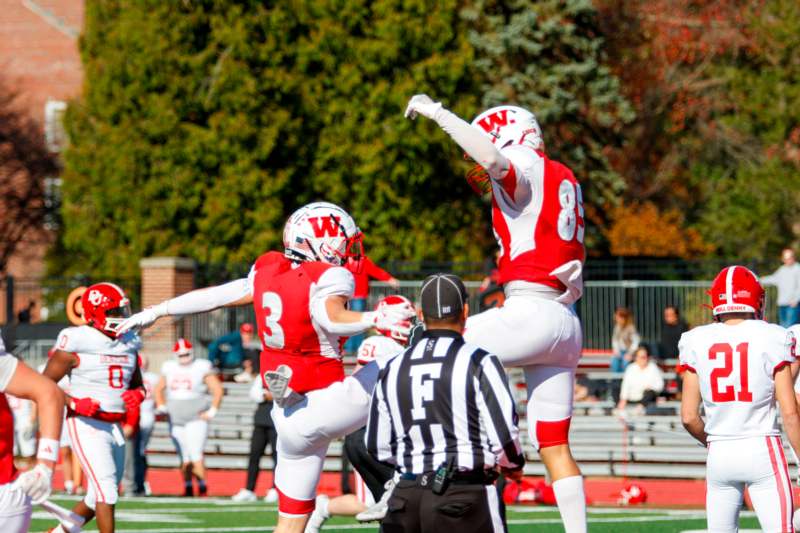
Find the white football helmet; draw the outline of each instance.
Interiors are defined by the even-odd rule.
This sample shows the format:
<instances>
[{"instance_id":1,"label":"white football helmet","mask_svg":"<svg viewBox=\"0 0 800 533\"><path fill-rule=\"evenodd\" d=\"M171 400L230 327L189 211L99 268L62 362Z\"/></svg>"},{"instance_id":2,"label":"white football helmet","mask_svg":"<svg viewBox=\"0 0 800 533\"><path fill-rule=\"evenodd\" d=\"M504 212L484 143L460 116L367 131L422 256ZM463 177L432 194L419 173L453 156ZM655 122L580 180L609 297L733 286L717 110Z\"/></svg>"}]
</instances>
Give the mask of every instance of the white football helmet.
<instances>
[{"instance_id":1,"label":"white football helmet","mask_svg":"<svg viewBox=\"0 0 800 533\"><path fill-rule=\"evenodd\" d=\"M350 260L359 261L363 255L362 234L352 218L345 210L334 204L326 202L315 202L304 206L295 211L288 219L285 225L283 239L286 257L299 261L318 261L342 267Z\"/></svg>"},{"instance_id":2,"label":"white football helmet","mask_svg":"<svg viewBox=\"0 0 800 533\"><path fill-rule=\"evenodd\" d=\"M543 149L544 144L540 127L534 114L521 107L507 105L503 105L488 109L480 114L472 121L471 125L488 135L498 149L514 144L524 144L536 150Z\"/></svg>"}]
</instances>

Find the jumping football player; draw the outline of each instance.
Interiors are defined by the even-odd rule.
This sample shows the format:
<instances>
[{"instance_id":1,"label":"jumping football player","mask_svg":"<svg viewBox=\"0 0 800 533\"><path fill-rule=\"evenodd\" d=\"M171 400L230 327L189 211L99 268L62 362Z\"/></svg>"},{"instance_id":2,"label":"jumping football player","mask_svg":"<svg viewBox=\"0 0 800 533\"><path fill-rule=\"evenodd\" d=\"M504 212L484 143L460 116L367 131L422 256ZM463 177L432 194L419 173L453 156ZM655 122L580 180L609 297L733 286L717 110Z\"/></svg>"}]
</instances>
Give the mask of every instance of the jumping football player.
<instances>
[{"instance_id":1,"label":"jumping football player","mask_svg":"<svg viewBox=\"0 0 800 533\"><path fill-rule=\"evenodd\" d=\"M7 352L0 336L0 531L11 533L27 533L32 515L32 503L42 503L50 494L53 469L57 460L65 397L54 383L42 376ZM37 454L37 463L35 467L18 475L14 466L14 420L5 393L35 402L38 413L40 435Z\"/></svg>"},{"instance_id":2,"label":"jumping football player","mask_svg":"<svg viewBox=\"0 0 800 533\"><path fill-rule=\"evenodd\" d=\"M119 496L118 487L123 474L125 443L121 426L128 410L137 410L145 395L138 363L139 338L134 334L118 334L118 327L130 314L129 300L121 288L111 283L97 283L87 288L82 297L83 315L88 325L66 328L60 332L43 374L57 383L67 373L71 373L67 421L72 448L87 476L89 487L85 498L72 509L87 521L96 518L99 531L109 533L115 531L114 508ZM64 529L60 525L52 531L62 533Z\"/></svg>"},{"instance_id":3,"label":"jumping football player","mask_svg":"<svg viewBox=\"0 0 800 533\"><path fill-rule=\"evenodd\" d=\"M697 327L681 336L679 344L679 359L684 372L681 411L683 424L689 433L708 448L707 467L707 529L712 532L737 531L739 513L746 487L763 530L773 532L792 532L793 497L792 487L777 419L776 400L779 406L784 429L794 452L800 452L800 417L794 395L790 364L794 362L794 335L782 327L763 321L764 291L756 276L745 267L732 266L722 270L713 281L710 293L715 323ZM699 413L701 400L705 411L705 423Z\"/></svg>"},{"instance_id":4,"label":"jumping football player","mask_svg":"<svg viewBox=\"0 0 800 533\"><path fill-rule=\"evenodd\" d=\"M470 317L464 334L465 340L497 355L505 366L523 368L528 392L527 416L529 436L537 448L550 476L560 513L567 533L586 532L586 508L582 474L569 449L568 436L572 413L575 370L580 358L582 339L580 322L572 307L582 294L582 272L584 257L584 225L581 187L568 167L546 156L540 127L534 115L523 108L506 105L492 108L480 114L469 124L426 95L416 95L409 101L405 115L413 120L418 114L435 121L477 164L467 179L478 192L491 192L493 230L499 246L499 282L505 287L505 305Z\"/></svg>"},{"instance_id":5,"label":"jumping football player","mask_svg":"<svg viewBox=\"0 0 800 533\"><path fill-rule=\"evenodd\" d=\"M326 521L332 516L356 516L359 521L367 521L382 520L388 509L388 498L393 486L394 469L390 466L379 462L368 453L365 441L366 426L358 430L346 436L344 450L355 471L356 494L345 494L332 499L323 494L317 496L315 509L305 529L305 533L318 533ZM403 351L407 345L409 338L407 333L388 330L377 330L378 335L369 336L358 346L356 370L376 360L383 364ZM376 310L389 305L404 305L412 313L416 312L412 303L405 297L398 295L388 295L378 302Z\"/></svg>"},{"instance_id":6,"label":"jumping football player","mask_svg":"<svg viewBox=\"0 0 800 533\"><path fill-rule=\"evenodd\" d=\"M330 440L347 434L365 425L372 391L377 378L378 366L373 362L351 376L345 377L340 350L341 338L372 328L408 331L410 314L400 306L388 306L380 310L361 313L348 310L347 303L354 290L353 275L342 265L361 257L361 233L348 212L333 204L318 202L302 207L289 217L283 230L284 252L267 252L256 260L248 277L215 287L192 291L135 314L120 327L124 330L150 326L158 317L206 312L220 307L254 303L262 349L260 372L274 399L272 417L278 433L278 461L275 471L275 482L279 495L278 533L302 533L315 504L316 488Z\"/></svg>"}]
</instances>

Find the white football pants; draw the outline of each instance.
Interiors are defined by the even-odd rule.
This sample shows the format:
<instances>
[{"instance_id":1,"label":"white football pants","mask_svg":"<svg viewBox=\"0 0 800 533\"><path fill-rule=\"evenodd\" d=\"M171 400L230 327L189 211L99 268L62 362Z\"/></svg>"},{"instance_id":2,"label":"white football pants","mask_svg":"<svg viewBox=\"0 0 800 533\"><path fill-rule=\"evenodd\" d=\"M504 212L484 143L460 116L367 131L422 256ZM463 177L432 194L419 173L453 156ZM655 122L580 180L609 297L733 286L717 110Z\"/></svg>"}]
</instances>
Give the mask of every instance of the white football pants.
<instances>
[{"instance_id":1,"label":"white football pants","mask_svg":"<svg viewBox=\"0 0 800 533\"><path fill-rule=\"evenodd\" d=\"M278 460L275 470L275 484L280 493L279 510L282 515L291 516L306 514L309 502L313 502L328 446L333 439L342 437L364 426L367 421L372 392L376 384L379 368L376 362L371 362L352 375L323 389L307 392L303 401L286 408L280 408L277 403L273 405L272 418L276 427Z\"/></svg>"},{"instance_id":2,"label":"white football pants","mask_svg":"<svg viewBox=\"0 0 800 533\"><path fill-rule=\"evenodd\" d=\"M119 494L118 487L122 478L124 466L125 444L119 424L106 422L80 416L68 417L66 423L69 430L73 453L77 456L88 481L89 487L84 501L89 508L95 509L95 502L114 504L118 501Z\"/></svg>"},{"instance_id":3,"label":"white football pants","mask_svg":"<svg viewBox=\"0 0 800 533\"><path fill-rule=\"evenodd\" d=\"M19 489L11 490L11 483L0 485L0 530L4 533L27 533L32 515L32 506L30 498Z\"/></svg>"},{"instance_id":4,"label":"white football pants","mask_svg":"<svg viewBox=\"0 0 800 533\"><path fill-rule=\"evenodd\" d=\"M581 355L582 335L580 321L571 307L534 294L514 294L506 299L504 305L470 317L467 321L464 336L466 341L476 345L497 356L506 367L523 367L528 391L527 419L529 435L535 447L540 448L536 433L536 421L557 422L570 418L572 413L575 372Z\"/></svg>"},{"instance_id":5,"label":"white football pants","mask_svg":"<svg viewBox=\"0 0 800 533\"><path fill-rule=\"evenodd\" d=\"M182 463L197 462L202 461L204 456L203 453L207 439L208 431L208 424L207 420L197 419L189 422L184 425L170 425L170 434L178 454L181 458Z\"/></svg>"},{"instance_id":6,"label":"white football pants","mask_svg":"<svg viewBox=\"0 0 800 533\"><path fill-rule=\"evenodd\" d=\"M749 438L711 441L707 461L707 497L706 504L708 531L715 533L738 531L739 511L742 505L744 489L748 488L751 500L763 532L792 532L793 501L791 482L780 436L760 436Z\"/></svg>"}]
</instances>

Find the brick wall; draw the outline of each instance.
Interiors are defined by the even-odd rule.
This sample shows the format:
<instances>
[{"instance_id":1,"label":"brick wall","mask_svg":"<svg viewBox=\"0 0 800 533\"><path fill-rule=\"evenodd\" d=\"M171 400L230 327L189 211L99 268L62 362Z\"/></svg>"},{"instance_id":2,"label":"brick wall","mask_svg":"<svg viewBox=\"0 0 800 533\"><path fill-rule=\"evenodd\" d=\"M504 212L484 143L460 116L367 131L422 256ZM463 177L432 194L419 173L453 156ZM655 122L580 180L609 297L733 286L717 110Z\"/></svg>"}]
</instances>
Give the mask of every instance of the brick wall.
<instances>
[{"instance_id":1,"label":"brick wall","mask_svg":"<svg viewBox=\"0 0 800 533\"><path fill-rule=\"evenodd\" d=\"M153 257L140 260L142 278L141 295L143 308L154 305L194 289L195 262L190 259L174 257ZM143 353L148 357L151 371L158 371L163 361L170 357L172 348L181 332L186 336L190 335L188 319L177 319L168 317L161 319L153 326L144 331L142 336L144 344Z\"/></svg>"}]
</instances>

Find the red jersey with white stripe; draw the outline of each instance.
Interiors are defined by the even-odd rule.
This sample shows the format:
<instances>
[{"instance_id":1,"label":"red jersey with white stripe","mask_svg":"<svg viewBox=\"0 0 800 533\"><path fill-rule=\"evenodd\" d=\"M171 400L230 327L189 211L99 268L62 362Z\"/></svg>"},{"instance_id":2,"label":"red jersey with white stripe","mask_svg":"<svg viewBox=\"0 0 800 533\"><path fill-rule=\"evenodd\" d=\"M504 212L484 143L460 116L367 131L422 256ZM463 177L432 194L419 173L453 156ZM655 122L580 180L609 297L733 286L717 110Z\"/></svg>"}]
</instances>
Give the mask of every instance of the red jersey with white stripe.
<instances>
[{"instance_id":1,"label":"red jersey with white stripe","mask_svg":"<svg viewBox=\"0 0 800 533\"><path fill-rule=\"evenodd\" d=\"M313 316L324 311L324 300L334 295L352 296L354 283L352 274L346 269L319 262L294 263L278 252L268 252L260 257L253 266L249 277L252 288L253 300L262 348L260 369L262 373L276 368L283 363L293 369L293 374L290 383L291 388L300 393L323 388L334 382L345 378L340 351L344 338L326 331Z\"/></svg>"},{"instance_id":2,"label":"red jersey with white stripe","mask_svg":"<svg viewBox=\"0 0 800 533\"><path fill-rule=\"evenodd\" d=\"M168 360L162 366L162 374L165 378L167 395L170 400L182 400L203 399L207 393L208 388L205 382L205 377L213 373L213 366L210 360L204 359L195 359L186 365L174 360Z\"/></svg>"},{"instance_id":3,"label":"red jersey with white stripe","mask_svg":"<svg viewBox=\"0 0 800 533\"><path fill-rule=\"evenodd\" d=\"M76 398L91 398L99 402L101 411L109 413L122 413L126 411L124 402L121 397L122 393L127 390L136 368L140 343L138 336L126 334L116 339L112 339L91 326L69 327L61 331L56 342L55 349L74 353L80 361L71 371L69 394Z\"/></svg>"},{"instance_id":4,"label":"red jersey with white stripe","mask_svg":"<svg viewBox=\"0 0 800 533\"><path fill-rule=\"evenodd\" d=\"M13 481L16 476L16 471L13 460L14 436L14 421L13 414L6 398L6 394L0 393L0 486Z\"/></svg>"},{"instance_id":5,"label":"red jersey with white stripe","mask_svg":"<svg viewBox=\"0 0 800 533\"><path fill-rule=\"evenodd\" d=\"M697 374L706 415L705 428L709 441L759 436L780 435L777 418L774 378L775 371L795 360L793 351L794 335L783 327L758 320L747 320L735 325L727 325L720 322L698 327L682 335L679 342L680 362L682 367Z\"/></svg>"},{"instance_id":6,"label":"red jersey with white stripe","mask_svg":"<svg viewBox=\"0 0 800 533\"><path fill-rule=\"evenodd\" d=\"M499 271L500 282L523 281L544 285L563 292L562 303L574 303L582 294L582 265L585 255L583 242L585 230L581 188L571 171L565 165L547 158L544 154L522 145L513 145L500 150L510 163L508 174L501 180L492 180L493 229L500 248Z\"/></svg>"}]
</instances>

